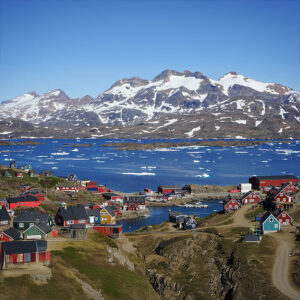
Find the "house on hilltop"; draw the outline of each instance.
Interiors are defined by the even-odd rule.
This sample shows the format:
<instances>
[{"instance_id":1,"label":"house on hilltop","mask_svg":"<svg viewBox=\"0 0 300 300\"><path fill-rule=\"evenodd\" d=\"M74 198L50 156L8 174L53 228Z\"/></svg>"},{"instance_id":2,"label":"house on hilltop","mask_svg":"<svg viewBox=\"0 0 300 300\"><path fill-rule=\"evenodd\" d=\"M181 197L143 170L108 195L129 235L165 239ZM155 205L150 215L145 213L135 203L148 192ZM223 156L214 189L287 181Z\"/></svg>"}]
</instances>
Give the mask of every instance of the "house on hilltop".
<instances>
[{"instance_id":1,"label":"house on hilltop","mask_svg":"<svg viewBox=\"0 0 300 300\"><path fill-rule=\"evenodd\" d=\"M280 223L274 216L271 212L268 212L260 219L260 223L261 231L263 234L273 232L279 232L280 230Z\"/></svg>"},{"instance_id":2,"label":"house on hilltop","mask_svg":"<svg viewBox=\"0 0 300 300\"><path fill-rule=\"evenodd\" d=\"M44 224L50 227L51 228L55 225L54 221L50 215L48 214L41 214L34 211L21 211L19 215L13 220L13 226L19 230L25 230L35 224Z\"/></svg>"},{"instance_id":3,"label":"house on hilltop","mask_svg":"<svg viewBox=\"0 0 300 300\"><path fill-rule=\"evenodd\" d=\"M77 205L79 206L72 206L66 207L68 206L60 207L58 210L55 217L55 223L58 225L66 227L70 227L71 225L76 224L87 225L88 223L88 215L85 208L83 206Z\"/></svg>"},{"instance_id":4,"label":"house on hilltop","mask_svg":"<svg viewBox=\"0 0 300 300\"><path fill-rule=\"evenodd\" d=\"M253 192L250 191L248 192L243 196L242 197L240 200L241 203L244 204L260 203L261 201L261 200L260 196L256 194Z\"/></svg>"},{"instance_id":5,"label":"house on hilltop","mask_svg":"<svg viewBox=\"0 0 300 300\"><path fill-rule=\"evenodd\" d=\"M12 227L11 227L6 230L2 232L0 232L0 240L1 242L6 241L6 242L15 240L19 240L21 238L21 234L16 228Z\"/></svg>"},{"instance_id":6,"label":"house on hilltop","mask_svg":"<svg viewBox=\"0 0 300 300\"><path fill-rule=\"evenodd\" d=\"M52 228L47 225L43 223L36 223L32 225L27 229L23 232L23 236L24 240L33 240L45 239L47 238L49 233L51 233L52 229Z\"/></svg>"},{"instance_id":7,"label":"house on hilltop","mask_svg":"<svg viewBox=\"0 0 300 300\"><path fill-rule=\"evenodd\" d=\"M101 224L115 224L116 222L116 218L115 213L113 208L109 206L105 207L103 207L100 211L101 220Z\"/></svg>"},{"instance_id":8,"label":"house on hilltop","mask_svg":"<svg viewBox=\"0 0 300 300\"><path fill-rule=\"evenodd\" d=\"M25 195L27 196L20 196L12 198L8 198L7 200L9 209L13 209L19 207L36 207L40 206L41 202L39 199L30 195Z\"/></svg>"},{"instance_id":9,"label":"house on hilltop","mask_svg":"<svg viewBox=\"0 0 300 300\"><path fill-rule=\"evenodd\" d=\"M285 211L283 211L277 216L276 215L276 219L280 222L281 225L292 225L293 221L292 217Z\"/></svg>"},{"instance_id":10,"label":"house on hilltop","mask_svg":"<svg viewBox=\"0 0 300 300\"><path fill-rule=\"evenodd\" d=\"M50 253L47 249L47 241L41 240L35 241L18 241L2 242L1 246L0 257L0 268L5 269L15 264L21 264L33 262L46 262L50 261Z\"/></svg>"}]
</instances>

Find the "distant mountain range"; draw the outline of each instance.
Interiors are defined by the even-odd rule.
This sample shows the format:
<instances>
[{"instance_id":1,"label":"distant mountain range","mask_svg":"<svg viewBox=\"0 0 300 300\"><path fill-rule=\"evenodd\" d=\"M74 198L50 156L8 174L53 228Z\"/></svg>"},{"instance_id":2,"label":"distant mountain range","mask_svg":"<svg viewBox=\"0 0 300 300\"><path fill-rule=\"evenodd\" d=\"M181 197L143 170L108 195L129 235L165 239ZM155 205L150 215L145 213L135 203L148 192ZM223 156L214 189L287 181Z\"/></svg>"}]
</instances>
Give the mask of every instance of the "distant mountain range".
<instances>
[{"instance_id":1,"label":"distant mountain range","mask_svg":"<svg viewBox=\"0 0 300 300\"><path fill-rule=\"evenodd\" d=\"M246 77L235 72L229 72L218 80L213 80L198 72L193 73L189 71L179 72L171 70L166 70L151 80L147 80L137 77L121 79L115 83L107 90L95 98L88 96L81 98L71 99L60 89L52 90L40 95L33 92L29 92L18 97L0 104L0 137L6 138L29 137L50 137L61 138L66 137L97 138L238 138L300 138L300 93L280 84L260 82Z\"/></svg>"}]
</instances>

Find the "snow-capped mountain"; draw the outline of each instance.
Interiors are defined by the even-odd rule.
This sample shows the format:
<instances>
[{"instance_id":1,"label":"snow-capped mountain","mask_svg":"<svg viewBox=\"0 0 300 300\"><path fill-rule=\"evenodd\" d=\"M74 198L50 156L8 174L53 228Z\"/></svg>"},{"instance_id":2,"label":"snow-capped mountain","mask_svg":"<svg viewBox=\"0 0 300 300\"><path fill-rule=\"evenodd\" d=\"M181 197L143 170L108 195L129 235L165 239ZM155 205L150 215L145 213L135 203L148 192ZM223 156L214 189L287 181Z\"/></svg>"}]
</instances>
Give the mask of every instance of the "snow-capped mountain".
<instances>
[{"instance_id":1,"label":"snow-capped mountain","mask_svg":"<svg viewBox=\"0 0 300 300\"><path fill-rule=\"evenodd\" d=\"M299 135L300 111L300 93L280 84L259 82L234 72L229 72L218 80L211 79L198 72L185 71L181 73L176 71L166 70L151 80L145 80L138 77L121 79L115 83L107 90L94 99L88 96L71 100L62 90L52 90L40 95L30 92L0 104L0 119L6 119L13 118L31 123L40 127L52 129L62 128L89 133L92 129L94 136L101 135L98 128L101 128L102 135L123 136L135 134L128 128L139 131L136 134L142 134L150 137L164 132L163 136L172 135L179 137L200 137L205 136L209 133L211 137L224 136L224 132L238 125L235 131L242 135L257 137L256 133L263 128L269 135L274 134L278 137ZM114 132L107 132L113 128ZM142 132L137 128L143 128ZM233 132L230 136L235 137Z\"/></svg>"}]
</instances>

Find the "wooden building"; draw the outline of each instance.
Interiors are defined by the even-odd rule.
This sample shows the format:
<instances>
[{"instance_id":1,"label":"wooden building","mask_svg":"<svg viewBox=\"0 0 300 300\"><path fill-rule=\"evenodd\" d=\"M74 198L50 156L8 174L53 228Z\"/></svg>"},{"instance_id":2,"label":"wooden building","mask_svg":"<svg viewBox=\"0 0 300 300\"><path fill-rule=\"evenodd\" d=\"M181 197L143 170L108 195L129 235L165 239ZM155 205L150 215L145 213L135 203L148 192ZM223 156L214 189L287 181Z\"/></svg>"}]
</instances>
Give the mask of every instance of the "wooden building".
<instances>
[{"instance_id":1,"label":"wooden building","mask_svg":"<svg viewBox=\"0 0 300 300\"><path fill-rule=\"evenodd\" d=\"M181 187L177 185L162 185L158 187L158 193L164 194L173 193L180 191L182 191Z\"/></svg>"},{"instance_id":2,"label":"wooden building","mask_svg":"<svg viewBox=\"0 0 300 300\"><path fill-rule=\"evenodd\" d=\"M263 234L272 232L276 232L280 231L280 223L271 212L267 212L260 220L261 231Z\"/></svg>"},{"instance_id":3,"label":"wooden building","mask_svg":"<svg viewBox=\"0 0 300 300\"><path fill-rule=\"evenodd\" d=\"M9 228L1 232L0 233L0 242L7 241L19 240L21 238L21 234L16 228L12 227Z\"/></svg>"},{"instance_id":4,"label":"wooden building","mask_svg":"<svg viewBox=\"0 0 300 300\"><path fill-rule=\"evenodd\" d=\"M116 222L116 218L115 213L113 208L108 206L109 207L103 207L100 211L101 220L101 224L115 224Z\"/></svg>"},{"instance_id":5,"label":"wooden building","mask_svg":"<svg viewBox=\"0 0 300 300\"><path fill-rule=\"evenodd\" d=\"M284 184L283 184L278 192L279 193L281 192L286 194L290 194L296 192L298 189L299 188L292 183L286 183Z\"/></svg>"},{"instance_id":6,"label":"wooden building","mask_svg":"<svg viewBox=\"0 0 300 300\"><path fill-rule=\"evenodd\" d=\"M80 224L86 226L88 223L88 215L85 208L83 206L79 205L77 206L72 206L66 207L68 206L60 207L58 210L55 217L55 223L60 226L69 227L74 224Z\"/></svg>"},{"instance_id":7,"label":"wooden building","mask_svg":"<svg viewBox=\"0 0 300 300\"><path fill-rule=\"evenodd\" d=\"M252 188L258 190L268 186L281 187L282 185L283 184L288 183L292 183L296 184L300 181L299 180L296 176L292 175L281 175L277 176L254 176L250 178L249 179L249 183L253 184L252 185Z\"/></svg>"},{"instance_id":8,"label":"wooden building","mask_svg":"<svg viewBox=\"0 0 300 300\"><path fill-rule=\"evenodd\" d=\"M253 192L250 191L244 195L240 200L241 203L244 204L260 203L261 201L261 200L260 196Z\"/></svg>"},{"instance_id":9,"label":"wooden building","mask_svg":"<svg viewBox=\"0 0 300 300\"><path fill-rule=\"evenodd\" d=\"M53 218L48 214L41 214L34 211L21 211L19 215L13 219L13 226L19 230L25 230L35 224L42 223L50 227L51 228L55 225L54 222Z\"/></svg>"},{"instance_id":10,"label":"wooden building","mask_svg":"<svg viewBox=\"0 0 300 300\"><path fill-rule=\"evenodd\" d=\"M102 224L104 225L97 225L93 226L93 229L98 232L105 236L107 236L113 238L118 238L120 233L122 232L122 225L106 225Z\"/></svg>"},{"instance_id":11,"label":"wooden building","mask_svg":"<svg viewBox=\"0 0 300 300\"><path fill-rule=\"evenodd\" d=\"M23 236L24 240L30 240L35 239L33 240L45 239L47 238L49 233L51 233L52 229L47 225L43 223L37 223L30 226L30 227L23 232Z\"/></svg>"},{"instance_id":12,"label":"wooden building","mask_svg":"<svg viewBox=\"0 0 300 300\"><path fill-rule=\"evenodd\" d=\"M1 244L0 259L0 263L1 269L6 269L12 267L16 264L21 264L33 262L45 262L50 261L50 253L47 249L47 241L41 240L35 241L18 241L2 242Z\"/></svg>"},{"instance_id":13,"label":"wooden building","mask_svg":"<svg viewBox=\"0 0 300 300\"><path fill-rule=\"evenodd\" d=\"M124 197L123 204L124 209L128 210L132 210L145 209L146 207L145 201L146 197L144 196L126 196L128 197Z\"/></svg>"},{"instance_id":14,"label":"wooden building","mask_svg":"<svg viewBox=\"0 0 300 300\"><path fill-rule=\"evenodd\" d=\"M8 209L8 205L7 200L5 197L1 197L3 198L0 198L0 208L5 207Z\"/></svg>"},{"instance_id":15,"label":"wooden building","mask_svg":"<svg viewBox=\"0 0 300 300\"><path fill-rule=\"evenodd\" d=\"M292 204L292 202L293 202L291 197L282 192L278 192L274 197L274 202L277 204Z\"/></svg>"},{"instance_id":16,"label":"wooden building","mask_svg":"<svg viewBox=\"0 0 300 300\"><path fill-rule=\"evenodd\" d=\"M66 182L63 182L56 184L55 189L57 190L69 192L78 192L80 190L84 190L84 187L79 183L75 181L70 181Z\"/></svg>"},{"instance_id":17,"label":"wooden building","mask_svg":"<svg viewBox=\"0 0 300 300\"><path fill-rule=\"evenodd\" d=\"M4 206L0 208L0 226L5 226L9 225L11 218L9 215L5 206Z\"/></svg>"},{"instance_id":18,"label":"wooden building","mask_svg":"<svg viewBox=\"0 0 300 300\"><path fill-rule=\"evenodd\" d=\"M17 165L16 161L10 161L10 165L9 168L14 169L18 168L17 167Z\"/></svg>"},{"instance_id":19,"label":"wooden building","mask_svg":"<svg viewBox=\"0 0 300 300\"><path fill-rule=\"evenodd\" d=\"M280 222L281 225L292 225L293 221L292 217L285 211L283 211L277 216L276 215L276 219Z\"/></svg>"},{"instance_id":20,"label":"wooden building","mask_svg":"<svg viewBox=\"0 0 300 300\"><path fill-rule=\"evenodd\" d=\"M101 222L101 218L100 213L101 209L99 208L92 208L94 209L90 209L86 210L86 211L88 215L88 223L91 224L100 224Z\"/></svg>"},{"instance_id":21,"label":"wooden building","mask_svg":"<svg viewBox=\"0 0 300 300\"><path fill-rule=\"evenodd\" d=\"M40 206L41 202L40 200L39 200L35 197L29 195L23 196L20 196L12 198L7 198L7 201L9 209L14 209L18 207L36 207Z\"/></svg>"},{"instance_id":22,"label":"wooden building","mask_svg":"<svg viewBox=\"0 0 300 300\"><path fill-rule=\"evenodd\" d=\"M21 178L23 178L23 173L21 172L17 172L15 173L16 177Z\"/></svg>"},{"instance_id":23,"label":"wooden building","mask_svg":"<svg viewBox=\"0 0 300 300\"><path fill-rule=\"evenodd\" d=\"M229 198L231 199L225 200L223 202L223 207L224 211L230 211L239 209L241 207L241 203L237 200L233 198Z\"/></svg>"}]
</instances>

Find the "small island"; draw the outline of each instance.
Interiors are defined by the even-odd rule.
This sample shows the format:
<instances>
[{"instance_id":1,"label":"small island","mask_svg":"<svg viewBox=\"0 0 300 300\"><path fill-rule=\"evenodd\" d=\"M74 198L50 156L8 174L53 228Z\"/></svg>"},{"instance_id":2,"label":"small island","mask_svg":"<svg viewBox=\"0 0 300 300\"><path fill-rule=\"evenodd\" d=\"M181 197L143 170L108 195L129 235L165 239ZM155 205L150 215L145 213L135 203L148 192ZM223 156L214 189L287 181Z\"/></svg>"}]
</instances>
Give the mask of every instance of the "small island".
<instances>
[{"instance_id":1,"label":"small island","mask_svg":"<svg viewBox=\"0 0 300 300\"><path fill-rule=\"evenodd\" d=\"M38 142L33 140L26 139L28 140L17 141L13 141L3 140L0 141L0 146L10 146L27 145L40 145L45 143Z\"/></svg>"},{"instance_id":2,"label":"small island","mask_svg":"<svg viewBox=\"0 0 300 300\"><path fill-rule=\"evenodd\" d=\"M200 141L184 142L163 142L143 143L143 144L131 142L117 143L109 143L98 146L101 147L114 147L115 150L149 150L161 148L175 148L186 147L197 146L220 147L233 147L254 146L261 145L273 142L277 142L279 141L267 140L209 140L211 141L205 140ZM289 141L283 140L279 143L289 143Z\"/></svg>"}]
</instances>

